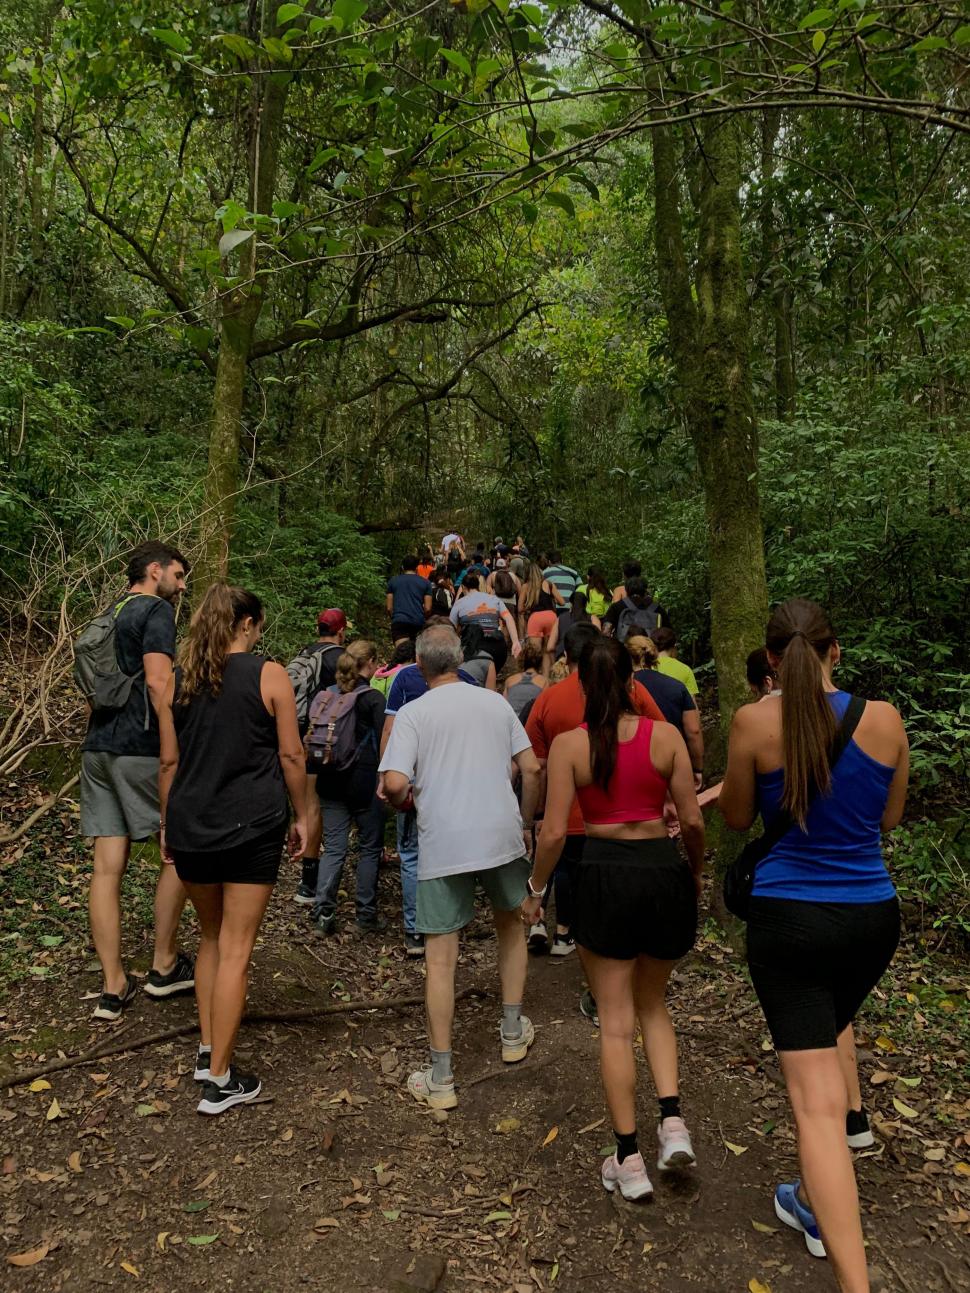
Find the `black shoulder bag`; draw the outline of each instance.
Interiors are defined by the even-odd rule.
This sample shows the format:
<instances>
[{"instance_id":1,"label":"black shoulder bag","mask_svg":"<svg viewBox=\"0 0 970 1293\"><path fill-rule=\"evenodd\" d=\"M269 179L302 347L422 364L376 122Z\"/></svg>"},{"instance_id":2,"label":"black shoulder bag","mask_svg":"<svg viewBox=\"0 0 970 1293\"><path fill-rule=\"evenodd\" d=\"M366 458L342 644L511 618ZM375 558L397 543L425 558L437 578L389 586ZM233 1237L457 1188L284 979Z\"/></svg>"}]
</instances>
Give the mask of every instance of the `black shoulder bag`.
<instances>
[{"instance_id":1,"label":"black shoulder bag","mask_svg":"<svg viewBox=\"0 0 970 1293\"><path fill-rule=\"evenodd\" d=\"M723 885L724 902L727 909L740 919L747 920L757 867L796 824L790 813L782 809L761 836L748 842L725 874ZM852 737L865 708L866 701L853 695L849 702L829 753L828 759L830 770L834 768ZM815 799L817 792L813 792L809 799L809 808Z\"/></svg>"}]
</instances>

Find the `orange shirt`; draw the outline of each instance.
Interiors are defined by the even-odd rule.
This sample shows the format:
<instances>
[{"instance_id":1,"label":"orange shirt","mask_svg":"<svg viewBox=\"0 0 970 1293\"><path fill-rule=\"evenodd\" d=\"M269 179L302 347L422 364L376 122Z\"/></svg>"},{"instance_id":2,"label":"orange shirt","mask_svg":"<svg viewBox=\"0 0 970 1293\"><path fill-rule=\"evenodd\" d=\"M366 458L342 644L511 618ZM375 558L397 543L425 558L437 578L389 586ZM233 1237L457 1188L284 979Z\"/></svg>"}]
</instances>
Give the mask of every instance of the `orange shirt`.
<instances>
[{"instance_id":1,"label":"orange shirt","mask_svg":"<svg viewBox=\"0 0 970 1293\"><path fill-rule=\"evenodd\" d=\"M555 736L579 727L584 720L585 696L576 671L559 683L544 688L533 704L525 729L537 758L547 760ZM635 707L639 714L661 721L665 721L661 711L641 683L634 681L633 690ZM569 835L586 833L578 797L573 800L568 827Z\"/></svg>"},{"instance_id":2,"label":"orange shirt","mask_svg":"<svg viewBox=\"0 0 970 1293\"><path fill-rule=\"evenodd\" d=\"M434 563L423 563L418 565L417 569L417 573L424 578L429 579L435 568Z\"/></svg>"}]
</instances>

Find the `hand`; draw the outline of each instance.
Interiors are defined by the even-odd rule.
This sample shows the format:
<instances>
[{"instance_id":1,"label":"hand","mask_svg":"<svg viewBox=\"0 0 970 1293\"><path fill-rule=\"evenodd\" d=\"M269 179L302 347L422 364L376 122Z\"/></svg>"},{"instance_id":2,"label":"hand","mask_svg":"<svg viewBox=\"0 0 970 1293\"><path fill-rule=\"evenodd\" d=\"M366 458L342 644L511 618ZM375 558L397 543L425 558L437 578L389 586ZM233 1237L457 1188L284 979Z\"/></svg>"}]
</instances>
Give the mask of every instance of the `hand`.
<instances>
[{"instance_id":1,"label":"hand","mask_svg":"<svg viewBox=\"0 0 970 1293\"><path fill-rule=\"evenodd\" d=\"M518 658L521 653L522 647L521 643L518 642L512 646L512 652L513 658Z\"/></svg>"},{"instance_id":2,"label":"hand","mask_svg":"<svg viewBox=\"0 0 970 1293\"><path fill-rule=\"evenodd\" d=\"M308 835L308 830L306 818L302 817L295 820L290 829L288 840L288 852L291 859L296 859L305 853Z\"/></svg>"},{"instance_id":3,"label":"hand","mask_svg":"<svg viewBox=\"0 0 970 1293\"><path fill-rule=\"evenodd\" d=\"M520 914L523 925L530 926L536 922L539 916L541 908L541 898L527 894L520 907Z\"/></svg>"},{"instance_id":4,"label":"hand","mask_svg":"<svg viewBox=\"0 0 970 1293\"><path fill-rule=\"evenodd\" d=\"M387 805L389 801L385 788L384 775L382 772L378 778L376 790L376 798Z\"/></svg>"},{"instance_id":5,"label":"hand","mask_svg":"<svg viewBox=\"0 0 970 1293\"><path fill-rule=\"evenodd\" d=\"M169 865L174 865L174 857L166 840L165 827L161 825L159 837L159 843L161 859L164 864Z\"/></svg>"},{"instance_id":6,"label":"hand","mask_svg":"<svg viewBox=\"0 0 970 1293\"><path fill-rule=\"evenodd\" d=\"M532 827L523 827L523 836L524 856L530 860L533 858L534 849Z\"/></svg>"},{"instance_id":7,"label":"hand","mask_svg":"<svg viewBox=\"0 0 970 1293\"><path fill-rule=\"evenodd\" d=\"M694 786L695 792L699 792L703 784L703 772L695 770L693 775L694 777Z\"/></svg>"}]
</instances>

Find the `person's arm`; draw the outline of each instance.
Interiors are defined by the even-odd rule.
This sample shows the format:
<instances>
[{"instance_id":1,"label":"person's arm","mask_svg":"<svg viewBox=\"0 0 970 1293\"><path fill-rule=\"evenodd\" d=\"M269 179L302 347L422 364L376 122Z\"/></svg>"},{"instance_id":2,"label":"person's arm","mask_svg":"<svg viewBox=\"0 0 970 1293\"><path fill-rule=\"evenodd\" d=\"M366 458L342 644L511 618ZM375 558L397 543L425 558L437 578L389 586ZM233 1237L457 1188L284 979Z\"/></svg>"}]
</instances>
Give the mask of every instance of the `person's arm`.
<instances>
[{"instance_id":1,"label":"person's arm","mask_svg":"<svg viewBox=\"0 0 970 1293\"><path fill-rule=\"evenodd\" d=\"M170 672L169 678L158 714L160 741L160 750L158 779L160 818L160 849L163 862L169 863L173 860L168 851L165 839L165 825L169 794L177 770L179 753L172 708L174 698L175 680L174 672Z\"/></svg>"},{"instance_id":2,"label":"person's arm","mask_svg":"<svg viewBox=\"0 0 970 1293\"><path fill-rule=\"evenodd\" d=\"M490 661L488 666L484 684L485 689L493 691L497 690L497 676L494 661Z\"/></svg>"},{"instance_id":3,"label":"person's arm","mask_svg":"<svg viewBox=\"0 0 970 1293\"><path fill-rule=\"evenodd\" d=\"M668 725L665 729L655 729L653 739L668 748L673 746L673 764L669 784L669 792L676 808L680 828L680 832L699 897L704 862L705 832L702 813L698 805L691 762L685 742L675 727Z\"/></svg>"},{"instance_id":4,"label":"person's arm","mask_svg":"<svg viewBox=\"0 0 970 1293\"><path fill-rule=\"evenodd\" d=\"M449 614L449 618L453 626L457 628L458 622L458 613L460 604L456 591L456 597Z\"/></svg>"},{"instance_id":5,"label":"person's arm","mask_svg":"<svg viewBox=\"0 0 970 1293\"><path fill-rule=\"evenodd\" d=\"M532 857L532 833L539 790L540 774L539 764L530 745L513 756L513 761L519 772L521 779L521 795L520 808L522 820L524 849L527 857Z\"/></svg>"},{"instance_id":6,"label":"person's arm","mask_svg":"<svg viewBox=\"0 0 970 1293\"><path fill-rule=\"evenodd\" d=\"M734 830L745 831L751 827L757 813L756 794L756 771L755 748L751 717L747 710L757 708L745 706L737 711L732 722L729 739L727 768L718 801L718 807L728 827Z\"/></svg>"},{"instance_id":7,"label":"person's arm","mask_svg":"<svg viewBox=\"0 0 970 1293\"><path fill-rule=\"evenodd\" d=\"M555 583L551 581L546 581L547 587L553 598L555 603L559 606L565 606L565 601L559 589Z\"/></svg>"},{"instance_id":8,"label":"person's arm","mask_svg":"<svg viewBox=\"0 0 970 1293\"><path fill-rule=\"evenodd\" d=\"M890 784L887 800L881 822L881 830L890 831L899 825L903 814L907 792L909 776L909 746L908 737L900 715L893 706L883 701L886 708L892 711L892 720L897 731L898 747L898 760L893 778Z\"/></svg>"},{"instance_id":9,"label":"person's arm","mask_svg":"<svg viewBox=\"0 0 970 1293\"><path fill-rule=\"evenodd\" d=\"M502 606L500 613L501 619L508 629L512 645L513 655L518 655L521 649L519 635L515 620L506 607Z\"/></svg>"},{"instance_id":10,"label":"person's arm","mask_svg":"<svg viewBox=\"0 0 970 1293\"><path fill-rule=\"evenodd\" d=\"M699 790L703 780L704 762L704 742L699 713L691 701L691 707L682 711L682 718L684 730L684 737L690 757L695 779L695 789Z\"/></svg>"},{"instance_id":11,"label":"person's arm","mask_svg":"<svg viewBox=\"0 0 970 1293\"><path fill-rule=\"evenodd\" d=\"M424 614L426 618L431 614L432 606L432 598L431 594L426 594L422 600Z\"/></svg>"},{"instance_id":12,"label":"person's arm","mask_svg":"<svg viewBox=\"0 0 970 1293\"><path fill-rule=\"evenodd\" d=\"M557 617L556 622L552 625L545 648L551 659L555 659L558 645L559 635L559 623Z\"/></svg>"},{"instance_id":13,"label":"person's arm","mask_svg":"<svg viewBox=\"0 0 970 1293\"><path fill-rule=\"evenodd\" d=\"M411 795L417 757L417 734L406 708L398 715L381 761L379 771L383 778L383 795L394 808L404 808Z\"/></svg>"},{"instance_id":14,"label":"person's arm","mask_svg":"<svg viewBox=\"0 0 970 1293\"><path fill-rule=\"evenodd\" d=\"M292 684L284 668L274 662L266 662L263 667L260 679L261 693L275 719L278 745L278 754L288 795L293 808L295 820L290 832L288 845L291 857L300 857L305 851L307 836L306 781L306 757L299 733L295 697Z\"/></svg>"},{"instance_id":15,"label":"person's arm","mask_svg":"<svg viewBox=\"0 0 970 1293\"><path fill-rule=\"evenodd\" d=\"M621 585L613 588L611 600L613 604L620 602L625 595L625 585Z\"/></svg>"},{"instance_id":16,"label":"person's arm","mask_svg":"<svg viewBox=\"0 0 970 1293\"><path fill-rule=\"evenodd\" d=\"M386 595L385 603L387 615L392 617L393 611L393 594L389 591Z\"/></svg>"},{"instance_id":17,"label":"person's arm","mask_svg":"<svg viewBox=\"0 0 970 1293\"><path fill-rule=\"evenodd\" d=\"M545 813L542 829L538 837L530 881L531 891L540 892L544 889L561 856L567 835L569 818L576 791L573 748L577 743L575 733L564 733L553 741L546 768L546 794ZM522 904L522 919L531 925L537 918L542 900L529 892ZM584 733L580 733L582 740L587 739Z\"/></svg>"},{"instance_id":18,"label":"person's arm","mask_svg":"<svg viewBox=\"0 0 970 1293\"><path fill-rule=\"evenodd\" d=\"M166 702L166 695L173 676L173 667L170 655L159 652L149 652L142 656L143 668L147 690L155 713L159 715Z\"/></svg>"}]
</instances>

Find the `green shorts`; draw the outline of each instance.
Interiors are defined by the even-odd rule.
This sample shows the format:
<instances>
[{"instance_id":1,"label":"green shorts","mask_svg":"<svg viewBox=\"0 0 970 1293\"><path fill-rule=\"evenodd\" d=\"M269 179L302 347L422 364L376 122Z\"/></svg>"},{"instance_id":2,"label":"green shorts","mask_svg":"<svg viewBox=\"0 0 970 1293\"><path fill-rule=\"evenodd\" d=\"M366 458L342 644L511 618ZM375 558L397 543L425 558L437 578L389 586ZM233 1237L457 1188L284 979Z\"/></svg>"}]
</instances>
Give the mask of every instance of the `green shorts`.
<instances>
[{"instance_id":1,"label":"green shorts","mask_svg":"<svg viewBox=\"0 0 970 1293\"><path fill-rule=\"evenodd\" d=\"M527 894L527 878L530 872L530 862L523 856L499 866L475 872L468 872L422 880L417 884L416 915L416 931L423 934L440 934L456 932L471 922L474 914L476 884L480 884L492 907L497 910L510 911L519 907Z\"/></svg>"},{"instance_id":2,"label":"green shorts","mask_svg":"<svg viewBox=\"0 0 970 1293\"><path fill-rule=\"evenodd\" d=\"M142 842L158 834L160 823L158 778L159 762L157 757L122 755L105 752L84 751L82 755L80 783L81 834L86 837L127 837L134 842Z\"/></svg>"}]
</instances>

